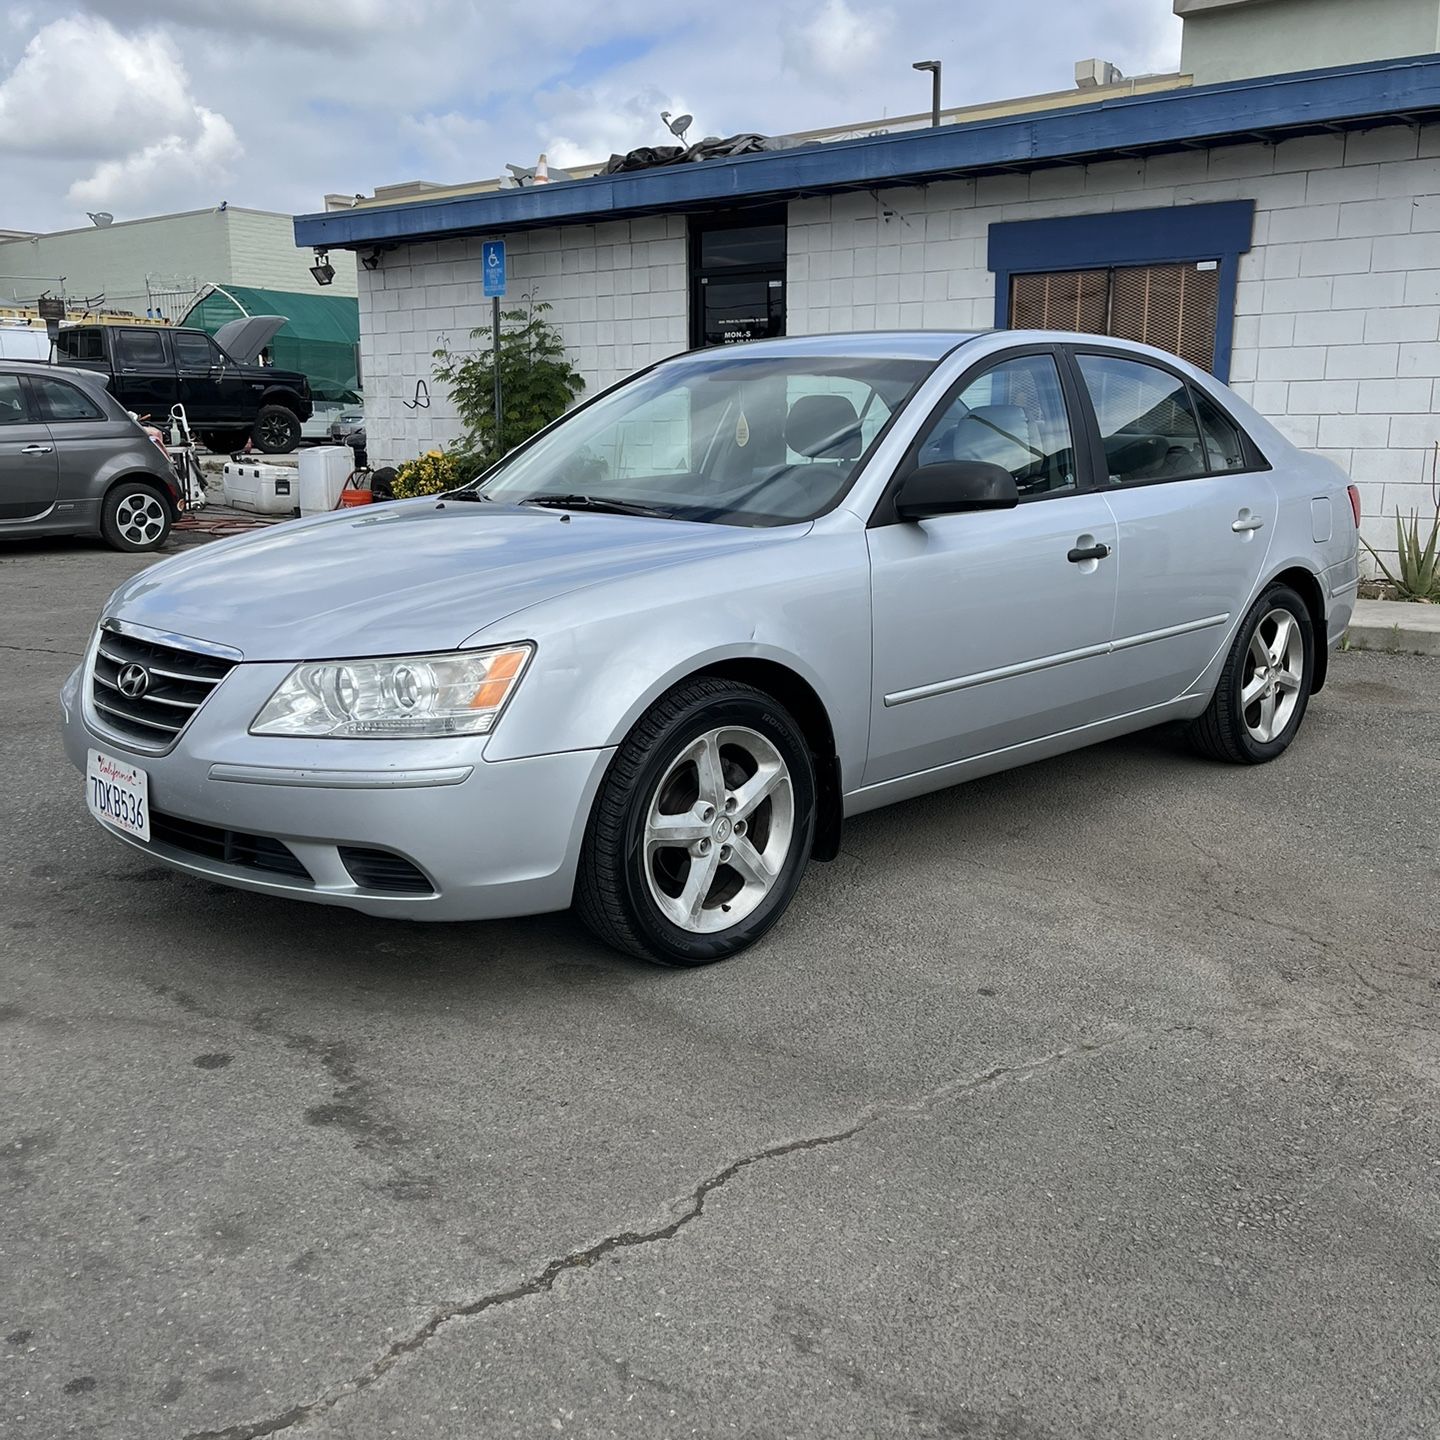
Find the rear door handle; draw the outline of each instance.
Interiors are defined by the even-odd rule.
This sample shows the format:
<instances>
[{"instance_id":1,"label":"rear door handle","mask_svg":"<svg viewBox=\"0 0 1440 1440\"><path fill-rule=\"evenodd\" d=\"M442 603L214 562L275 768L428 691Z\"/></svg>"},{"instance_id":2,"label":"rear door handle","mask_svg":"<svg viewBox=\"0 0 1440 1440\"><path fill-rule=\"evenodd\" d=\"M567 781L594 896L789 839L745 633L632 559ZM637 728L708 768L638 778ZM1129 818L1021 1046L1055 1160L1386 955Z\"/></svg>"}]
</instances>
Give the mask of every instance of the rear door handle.
<instances>
[{"instance_id":1,"label":"rear door handle","mask_svg":"<svg viewBox=\"0 0 1440 1440\"><path fill-rule=\"evenodd\" d=\"M1092 560L1100 560L1106 558L1110 553L1110 548L1104 543L1099 542L1086 547L1073 547L1068 551L1067 560L1072 563L1081 563Z\"/></svg>"},{"instance_id":2,"label":"rear door handle","mask_svg":"<svg viewBox=\"0 0 1440 1440\"><path fill-rule=\"evenodd\" d=\"M53 447L49 445L32 444L23 447L20 453L27 455L44 455L52 453Z\"/></svg>"},{"instance_id":3,"label":"rear door handle","mask_svg":"<svg viewBox=\"0 0 1440 1440\"><path fill-rule=\"evenodd\" d=\"M1232 532L1241 533L1256 531L1264 526L1264 518L1246 513L1237 518L1232 524Z\"/></svg>"}]
</instances>

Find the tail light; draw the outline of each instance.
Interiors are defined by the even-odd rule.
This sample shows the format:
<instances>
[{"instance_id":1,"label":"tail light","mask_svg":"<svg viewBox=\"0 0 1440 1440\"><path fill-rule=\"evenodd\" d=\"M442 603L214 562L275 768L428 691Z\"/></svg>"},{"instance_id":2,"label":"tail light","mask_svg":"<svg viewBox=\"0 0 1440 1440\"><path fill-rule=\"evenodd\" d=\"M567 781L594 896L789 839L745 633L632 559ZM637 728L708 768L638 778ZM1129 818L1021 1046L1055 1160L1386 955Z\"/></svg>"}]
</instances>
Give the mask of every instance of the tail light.
<instances>
[{"instance_id":1,"label":"tail light","mask_svg":"<svg viewBox=\"0 0 1440 1440\"><path fill-rule=\"evenodd\" d=\"M1347 488L1355 525L1358 531L1361 521L1361 501L1357 485L1350 484Z\"/></svg>"}]
</instances>

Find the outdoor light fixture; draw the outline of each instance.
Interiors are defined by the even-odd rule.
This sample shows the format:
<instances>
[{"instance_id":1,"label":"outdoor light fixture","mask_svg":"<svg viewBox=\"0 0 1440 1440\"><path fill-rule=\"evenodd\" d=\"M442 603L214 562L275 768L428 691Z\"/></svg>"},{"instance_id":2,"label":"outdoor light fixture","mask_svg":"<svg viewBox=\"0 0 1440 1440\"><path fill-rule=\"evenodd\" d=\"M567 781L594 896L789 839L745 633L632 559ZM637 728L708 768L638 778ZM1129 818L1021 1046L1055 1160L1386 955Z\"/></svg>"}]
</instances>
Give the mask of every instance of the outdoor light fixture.
<instances>
[{"instance_id":1,"label":"outdoor light fixture","mask_svg":"<svg viewBox=\"0 0 1440 1440\"><path fill-rule=\"evenodd\" d=\"M315 253L315 263L309 269L318 286L327 286L332 283L335 275L335 270L328 260L328 251L318 249Z\"/></svg>"},{"instance_id":2,"label":"outdoor light fixture","mask_svg":"<svg viewBox=\"0 0 1440 1440\"><path fill-rule=\"evenodd\" d=\"M361 256L361 262L365 269L371 271L378 270L381 261L382 253L378 248L373 250L367 255Z\"/></svg>"},{"instance_id":3,"label":"outdoor light fixture","mask_svg":"<svg viewBox=\"0 0 1440 1440\"><path fill-rule=\"evenodd\" d=\"M942 66L940 60L925 60L912 63L912 68L918 71L929 71L932 75L932 126L939 126L941 122L941 72Z\"/></svg>"}]
</instances>

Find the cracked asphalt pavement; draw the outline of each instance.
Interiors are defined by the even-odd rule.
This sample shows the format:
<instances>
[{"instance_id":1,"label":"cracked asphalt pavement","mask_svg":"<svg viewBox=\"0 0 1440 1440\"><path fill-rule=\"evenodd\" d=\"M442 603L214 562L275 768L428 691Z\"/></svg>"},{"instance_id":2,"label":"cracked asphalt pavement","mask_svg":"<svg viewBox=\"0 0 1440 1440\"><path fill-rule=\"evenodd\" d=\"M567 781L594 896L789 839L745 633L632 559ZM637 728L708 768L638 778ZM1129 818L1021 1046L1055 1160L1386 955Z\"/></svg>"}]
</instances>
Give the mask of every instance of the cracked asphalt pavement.
<instances>
[{"instance_id":1,"label":"cracked asphalt pavement","mask_svg":"<svg viewBox=\"0 0 1440 1440\"><path fill-rule=\"evenodd\" d=\"M1113 1440L1117 1437L1422 1437L1440 1427L1440 660L1341 653L1291 752L1248 772L1197 760L1168 732L1138 736L860 818L835 864L813 867L787 919L758 951L701 972L650 969L600 949L569 916L439 928L375 920L223 890L151 865L94 826L57 740L55 694L111 588L146 561L62 542L0 549L0 1430L8 1437L344 1437L952 1436L976 1440Z\"/></svg>"}]
</instances>

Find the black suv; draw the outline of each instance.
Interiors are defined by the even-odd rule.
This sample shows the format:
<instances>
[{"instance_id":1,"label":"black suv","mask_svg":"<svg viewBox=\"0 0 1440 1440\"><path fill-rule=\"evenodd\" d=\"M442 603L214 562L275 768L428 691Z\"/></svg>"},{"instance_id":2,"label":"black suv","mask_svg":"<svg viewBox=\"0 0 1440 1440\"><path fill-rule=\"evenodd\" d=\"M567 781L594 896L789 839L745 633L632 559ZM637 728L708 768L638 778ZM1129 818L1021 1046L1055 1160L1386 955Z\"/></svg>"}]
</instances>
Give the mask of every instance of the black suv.
<instances>
[{"instance_id":1,"label":"black suv","mask_svg":"<svg viewBox=\"0 0 1440 1440\"><path fill-rule=\"evenodd\" d=\"M56 358L59 364L95 370L110 376L109 392L127 409L159 425L167 424L172 405L182 403L191 428L210 449L222 453L239 449L249 437L260 450L273 454L288 453L299 443L302 423L312 415L311 387L304 374L237 360L204 331L165 327L94 324L70 326L59 331Z\"/></svg>"}]
</instances>

